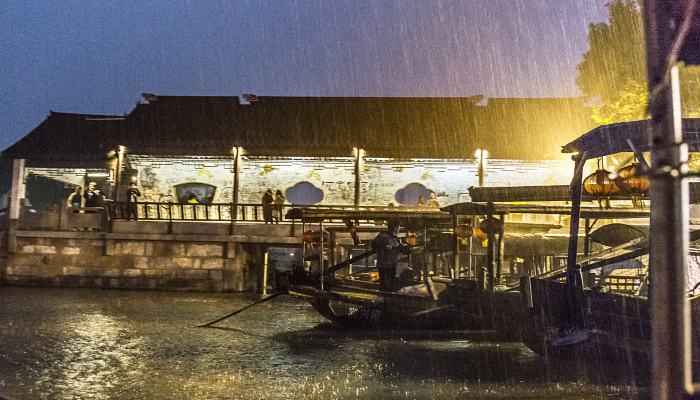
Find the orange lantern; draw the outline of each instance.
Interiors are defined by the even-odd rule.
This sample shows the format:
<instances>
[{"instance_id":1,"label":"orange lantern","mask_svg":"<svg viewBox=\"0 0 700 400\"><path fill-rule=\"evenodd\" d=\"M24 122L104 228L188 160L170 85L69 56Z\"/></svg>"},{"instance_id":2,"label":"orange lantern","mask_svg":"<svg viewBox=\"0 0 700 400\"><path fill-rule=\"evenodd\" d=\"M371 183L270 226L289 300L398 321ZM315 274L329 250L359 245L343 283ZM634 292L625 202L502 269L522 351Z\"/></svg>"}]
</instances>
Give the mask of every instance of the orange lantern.
<instances>
[{"instance_id":1,"label":"orange lantern","mask_svg":"<svg viewBox=\"0 0 700 400\"><path fill-rule=\"evenodd\" d=\"M418 240L417 236L413 235L408 235L410 236L406 236L405 241L406 244L411 247L414 247L418 245Z\"/></svg>"},{"instance_id":2,"label":"orange lantern","mask_svg":"<svg viewBox=\"0 0 700 400\"><path fill-rule=\"evenodd\" d=\"M464 224L462 225L457 225L454 229L454 234L458 237L463 239L465 238L472 237L474 233L473 228L468 225Z\"/></svg>"},{"instance_id":3,"label":"orange lantern","mask_svg":"<svg viewBox=\"0 0 700 400\"><path fill-rule=\"evenodd\" d=\"M644 175L643 169L639 163L634 163L619 170L615 179L615 182L619 188L628 193L634 195L641 195L646 193L651 185L648 177Z\"/></svg>"},{"instance_id":4,"label":"orange lantern","mask_svg":"<svg viewBox=\"0 0 700 400\"><path fill-rule=\"evenodd\" d=\"M585 178L583 182L583 187L586 193L590 195L602 197L607 197L619 192L620 188L616 184L613 178L614 174L604 169L599 169Z\"/></svg>"},{"instance_id":5,"label":"orange lantern","mask_svg":"<svg viewBox=\"0 0 700 400\"><path fill-rule=\"evenodd\" d=\"M464 224L462 225L455 226L454 233L458 238L462 239L466 239L471 237L475 237L483 239L486 239L488 236L486 232L479 228L474 228L469 225Z\"/></svg>"}]
</instances>

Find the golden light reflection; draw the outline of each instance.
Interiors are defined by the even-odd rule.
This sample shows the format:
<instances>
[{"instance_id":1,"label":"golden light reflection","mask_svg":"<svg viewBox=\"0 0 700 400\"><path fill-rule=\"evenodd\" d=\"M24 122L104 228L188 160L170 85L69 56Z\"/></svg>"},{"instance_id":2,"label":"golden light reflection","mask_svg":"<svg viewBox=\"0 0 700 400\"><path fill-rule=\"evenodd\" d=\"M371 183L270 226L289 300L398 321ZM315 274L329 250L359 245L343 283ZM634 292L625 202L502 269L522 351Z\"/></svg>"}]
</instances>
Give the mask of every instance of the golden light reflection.
<instances>
[{"instance_id":1,"label":"golden light reflection","mask_svg":"<svg viewBox=\"0 0 700 400\"><path fill-rule=\"evenodd\" d=\"M124 386L124 381L134 376L138 376L143 369L139 362L143 360L142 339L131 334L128 322L104 315L98 312L79 314L69 324L67 328L71 334L68 340L64 341L60 349L62 362L55 364L58 380L50 383L66 388L71 393L64 393L70 398L81 398L104 399L110 398L114 393L114 387Z\"/></svg>"}]
</instances>

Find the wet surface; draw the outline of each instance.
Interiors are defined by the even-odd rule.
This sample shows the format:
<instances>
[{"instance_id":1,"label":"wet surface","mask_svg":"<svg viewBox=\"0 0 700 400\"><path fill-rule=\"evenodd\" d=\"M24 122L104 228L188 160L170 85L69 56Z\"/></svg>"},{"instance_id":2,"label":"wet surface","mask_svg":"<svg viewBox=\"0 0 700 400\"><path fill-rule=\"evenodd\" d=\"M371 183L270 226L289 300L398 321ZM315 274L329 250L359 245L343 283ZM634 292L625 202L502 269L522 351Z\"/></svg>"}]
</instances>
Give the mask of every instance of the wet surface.
<instances>
[{"instance_id":1,"label":"wet surface","mask_svg":"<svg viewBox=\"0 0 700 400\"><path fill-rule=\"evenodd\" d=\"M304 302L282 297L257 306L211 328L194 327L250 303L257 297L230 294L120 291L0 287L0 393L12 399L338 399L346 398L391 399L635 399L639 397L635 383L596 368L586 368L576 363L551 365L519 343L503 342L490 332L379 331L375 330L350 331L330 325Z\"/></svg>"}]
</instances>

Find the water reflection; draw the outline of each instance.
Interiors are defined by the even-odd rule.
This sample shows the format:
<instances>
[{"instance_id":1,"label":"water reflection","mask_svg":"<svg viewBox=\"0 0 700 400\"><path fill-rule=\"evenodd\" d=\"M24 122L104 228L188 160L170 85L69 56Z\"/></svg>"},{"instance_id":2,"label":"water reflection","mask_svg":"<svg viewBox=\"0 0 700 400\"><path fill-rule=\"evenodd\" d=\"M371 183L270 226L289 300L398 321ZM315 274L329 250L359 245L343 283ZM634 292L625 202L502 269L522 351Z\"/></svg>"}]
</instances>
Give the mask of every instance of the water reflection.
<instances>
[{"instance_id":1,"label":"water reflection","mask_svg":"<svg viewBox=\"0 0 700 400\"><path fill-rule=\"evenodd\" d=\"M102 399L110 398L119 380L137 379L141 367L139 355L143 353L141 346L141 338L132 336L128 321L123 319L120 321L110 316L104 315L99 312L92 312L78 315L65 322L65 338L60 343L60 351L54 363L55 369L52 374L46 375L36 383L40 386L53 384L80 397Z\"/></svg>"},{"instance_id":2,"label":"water reflection","mask_svg":"<svg viewBox=\"0 0 700 400\"><path fill-rule=\"evenodd\" d=\"M3 343L0 353L0 392L17 399L140 399L144 398L183 399L289 399L401 398L532 399L617 399L636 398L636 388L625 381L605 380L574 363L567 366L550 366L520 344L500 341L492 332L345 330L327 323L306 304L289 299L280 298L207 329L192 327L252 301L251 297L227 294L102 291L2 287L0 291L0 333Z\"/></svg>"}]
</instances>

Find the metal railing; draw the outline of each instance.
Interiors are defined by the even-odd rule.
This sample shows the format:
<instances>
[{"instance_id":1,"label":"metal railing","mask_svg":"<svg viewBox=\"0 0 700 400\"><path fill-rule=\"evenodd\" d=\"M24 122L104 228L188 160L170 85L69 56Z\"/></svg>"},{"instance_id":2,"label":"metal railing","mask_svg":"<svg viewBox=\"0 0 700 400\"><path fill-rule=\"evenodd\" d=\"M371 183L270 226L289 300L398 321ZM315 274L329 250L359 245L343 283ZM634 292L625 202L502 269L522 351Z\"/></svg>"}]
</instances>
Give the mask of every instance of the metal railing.
<instances>
[{"instance_id":1,"label":"metal railing","mask_svg":"<svg viewBox=\"0 0 700 400\"><path fill-rule=\"evenodd\" d=\"M177 221L231 221L266 222L262 204L244 203L235 204L227 203L211 203L207 204L199 203L142 202L131 203L123 202L111 202L108 207L110 218L114 220L124 220L131 219ZM280 209L273 206L272 211L272 219L267 222L278 222L284 219L284 215L291 206L285 205Z\"/></svg>"},{"instance_id":2,"label":"metal railing","mask_svg":"<svg viewBox=\"0 0 700 400\"><path fill-rule=\"evenodd\" d=\"M110 202L107 207L111 220L123 220L132 219L170 221L214 221L265 222L265 214L261 203L211 203L207 204L199 203L144 202L129 203L124 202ZM306 205L302 206L285 204L280 207L272 205L272 221L267 222L293 222L285 216L290 209L300 207L318 210L338 210L377 209L377 207L358 207L351 205Z\"/></svg>"}]
</instances>

